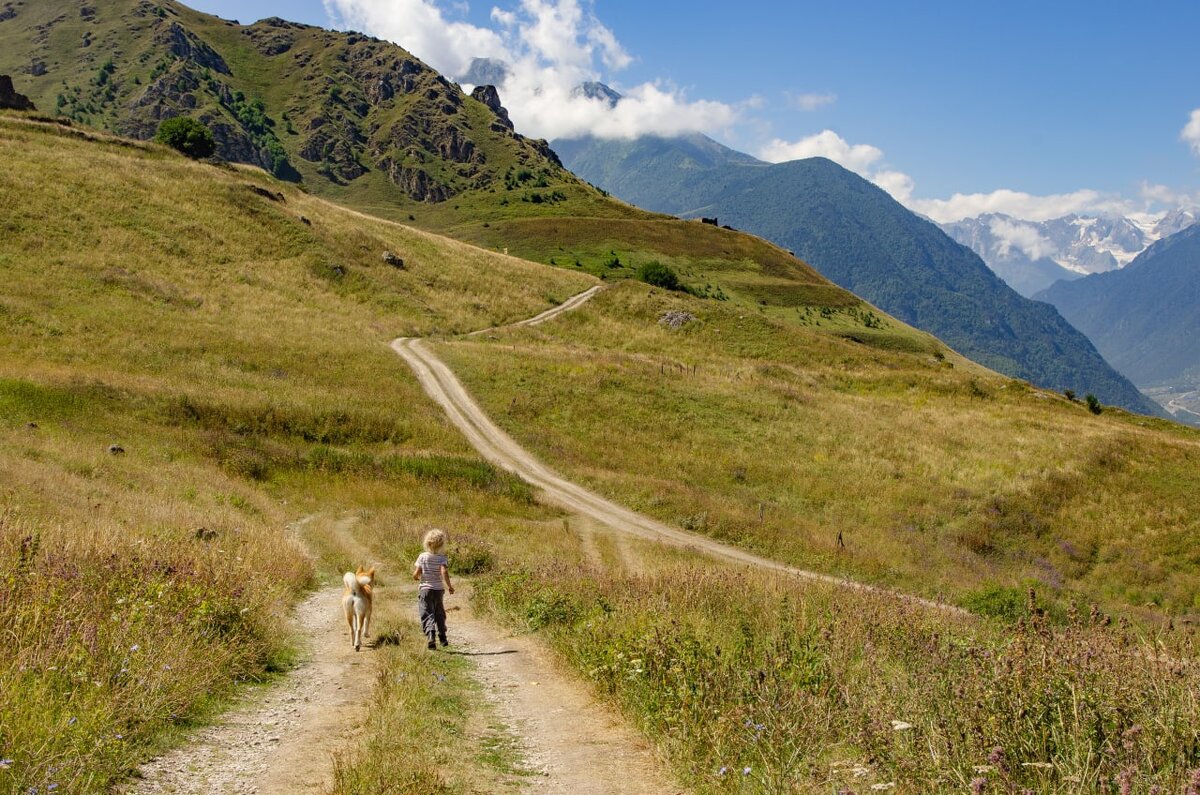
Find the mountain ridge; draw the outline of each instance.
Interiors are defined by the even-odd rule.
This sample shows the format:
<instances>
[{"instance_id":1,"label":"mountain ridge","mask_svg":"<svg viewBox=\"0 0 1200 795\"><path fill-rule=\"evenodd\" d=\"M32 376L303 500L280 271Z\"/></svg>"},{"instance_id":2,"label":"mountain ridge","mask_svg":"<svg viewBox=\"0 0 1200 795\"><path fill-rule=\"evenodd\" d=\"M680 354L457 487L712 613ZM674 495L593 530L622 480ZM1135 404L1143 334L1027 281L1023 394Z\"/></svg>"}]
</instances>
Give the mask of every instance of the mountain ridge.
<instances>
[{"instance_id":1,"label":"mountain ridge","mask_svg":"<svg viewBox=\"0 0 1200 795\"><path fill-rule=\"evenodd\" d=\"M1103 401L1144 413L1161 414L1161 409L1104 361L1093 345L1050 307L1019 296L969 249L955 242L933 222L918 218L878 187L822 157L771 165L725 163L706 167L690 156L688 144L672 147L671 139L654 138L642 144L591 140L575 145L552 144L561 150L565 164L596 185L650 209L692 217L705 216L764 237L789 250L834 281L909 324L930 332L963 354L988 367L1051 389L1095 394ZM678 167L685 160L699 165L688 170Z\"/></svg>"}]
</instances>

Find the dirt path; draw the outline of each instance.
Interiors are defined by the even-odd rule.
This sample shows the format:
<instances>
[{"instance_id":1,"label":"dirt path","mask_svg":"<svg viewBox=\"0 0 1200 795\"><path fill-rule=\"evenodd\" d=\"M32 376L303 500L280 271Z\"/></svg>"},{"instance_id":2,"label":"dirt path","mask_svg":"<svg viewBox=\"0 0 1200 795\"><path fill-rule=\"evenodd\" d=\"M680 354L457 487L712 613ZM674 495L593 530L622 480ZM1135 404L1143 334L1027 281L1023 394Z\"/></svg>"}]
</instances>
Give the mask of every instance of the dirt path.
<instances>
[{"instance_id":1,"label":"dirt path","mask_svg":"<svg viewBox=\"0 0 1200 795\"><path fill-rule=\"evenodd\" d=\"M528 779L530 792L575 795L659 795L684 792L663 772L663 766L645 740L618 716L591 696L586 686L573 677L564 675L537 641L530 636L510 633L473 615L466 586L448 600L448 632L452 646L436 653L469 655L476 667L475 675L500 718L519 741L526 768L535 774Z\"/></svg>"},{"instance_id":2,"label":"dirt path","mask_svg":"<svg viewBox=\"0 0 1200 795\"><path fill-rule=\"evenodd\" d=\"M296 608L295 621L307 647L307 660L277 683L247 697L244 703L226 714L220 722L199 732L189 743L141 766L140 779L124 791L131 793L172 793L201 795L208 793L256 793L260 795L322 792L331 780L333 755L357 727L347 722L357 712L349 707L368 702L375 679L371 654L355 654L346 639L340 609L341 585L315 591Z\"/></svg>"},{"instance_id":3,"label":"dirt path","mask_svg":"<svg viewBox=\"0 0 1200 795\"><path fill-rule=\"evenodd\" d=\"M705 553L715 557L802 578L859 590L877 592L937 609L961 612L958 608L931 600L890 591L850 580L794 567L679 529L626 508L561 477L526 450L495 424L477 404L445 363L421 339L399 338L391 346L413 369L427 394L444 409L452 423L462 432L481 455L490 462L517 475L542 491L544 500L572 512L590 517L619 532ZM592 289L533 319L542 322L580 305L598 292Z\"/></svg>"}]
</instances>

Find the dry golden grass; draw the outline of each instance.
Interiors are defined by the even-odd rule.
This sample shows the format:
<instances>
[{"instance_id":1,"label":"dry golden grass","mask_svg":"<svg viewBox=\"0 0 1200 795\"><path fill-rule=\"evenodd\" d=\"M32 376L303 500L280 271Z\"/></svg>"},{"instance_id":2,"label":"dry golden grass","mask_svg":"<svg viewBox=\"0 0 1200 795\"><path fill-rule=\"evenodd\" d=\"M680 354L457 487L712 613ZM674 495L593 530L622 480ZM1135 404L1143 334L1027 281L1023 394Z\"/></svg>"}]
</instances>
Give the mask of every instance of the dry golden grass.
<instances>
[{"instance_id":1,"label":"dry golden grass","mask_svg":"<svg viewBox=\"0 0 1200 795\"><path fill-rule=\"evenodd\" d=\"M0 758L0 790L56 787L71 792L105 791L158 745L216 707L238 681L266 676L287 664L291 651L283 615L320 568L294 539L288 523L337 503L348 482L385 495L393 504L421 504L443 522L460 515L464 500L509 502L528 512L529 488L483 464L449 426L385 343L396 335L472 329L533 315L590 284L588 277L515 260L340 209L248 170L193 163L162 149L8 117L0 119L0 348L0 622ZM385 249L405 259L404 270L383 263Z\"/></svg>"},{"instance_id":2,"label":"dry golden grass","mask_svg":"<svg viewBox=\"0 0 1200 795\"><path fill-rule=\"evenodd\" d=\"M989 373L960 359L874 348L845 339L841 331L799 324L783 317L626 284L550 325L442 344L440 349L492 416L549 463L628 505L667 521L803 565L973 604L981 588L1035 586L1066 601L1088 600L1129 613L1160 608L1178 617L1200 612L1200 583L1195 576L1200 520L1190 495L1200 492L1200 435L1184 428L1111 410L1098 417L1062 398ZM676 332L659 325L658 316L669 308L688 309L700 319Z\"/></svg>"}]
</instances>

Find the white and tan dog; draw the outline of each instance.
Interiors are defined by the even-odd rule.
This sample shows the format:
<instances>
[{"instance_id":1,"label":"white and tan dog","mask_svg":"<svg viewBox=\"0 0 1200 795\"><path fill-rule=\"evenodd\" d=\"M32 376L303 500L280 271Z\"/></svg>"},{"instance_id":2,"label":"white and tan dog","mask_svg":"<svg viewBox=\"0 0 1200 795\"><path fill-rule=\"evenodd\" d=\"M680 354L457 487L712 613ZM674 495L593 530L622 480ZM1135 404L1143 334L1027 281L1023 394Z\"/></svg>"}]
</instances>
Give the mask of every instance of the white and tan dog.
<instances>
[{"instance_id":1,"label":"white and tan dog","mask_svg":"<svg viewBox=\"0 0 1200 795\"><path fill-rule=\"evenodd\" d=\"M365 570L360 565L355 572L345 572L343 579L345 585L342 604L347 621L350 627L352 641L355 651L359 651L363 638L369 637L369 630L372 608L372 588L374 583L375 567Z\"/></svg>"}]
</instances>

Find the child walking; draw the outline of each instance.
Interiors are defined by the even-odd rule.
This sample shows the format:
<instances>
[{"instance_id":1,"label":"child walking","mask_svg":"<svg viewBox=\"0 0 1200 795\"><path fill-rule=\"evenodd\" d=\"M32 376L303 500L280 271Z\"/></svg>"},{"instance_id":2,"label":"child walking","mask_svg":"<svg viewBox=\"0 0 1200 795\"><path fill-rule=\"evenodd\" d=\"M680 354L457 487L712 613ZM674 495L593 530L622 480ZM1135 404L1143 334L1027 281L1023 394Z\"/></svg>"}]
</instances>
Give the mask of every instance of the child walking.
<instances>
[{"instance_id":1,"label":"child walking","mask_svg":"<svg viewBox=\"0 0 1200 795\"><path fill-rule=\"evenodd\" d=\"M446 542L446 532L435 528L426 533L423 540L424 552L419 555L414 565L413 579L420 582L418 598L418 607L422 630L428 640L427 649L436 649L435 636L443 647L448 645L446 630L446 615L443 603L445 592L454 593L448 570L448 559L443 553Z\"/></svg>"}]
</instances>

